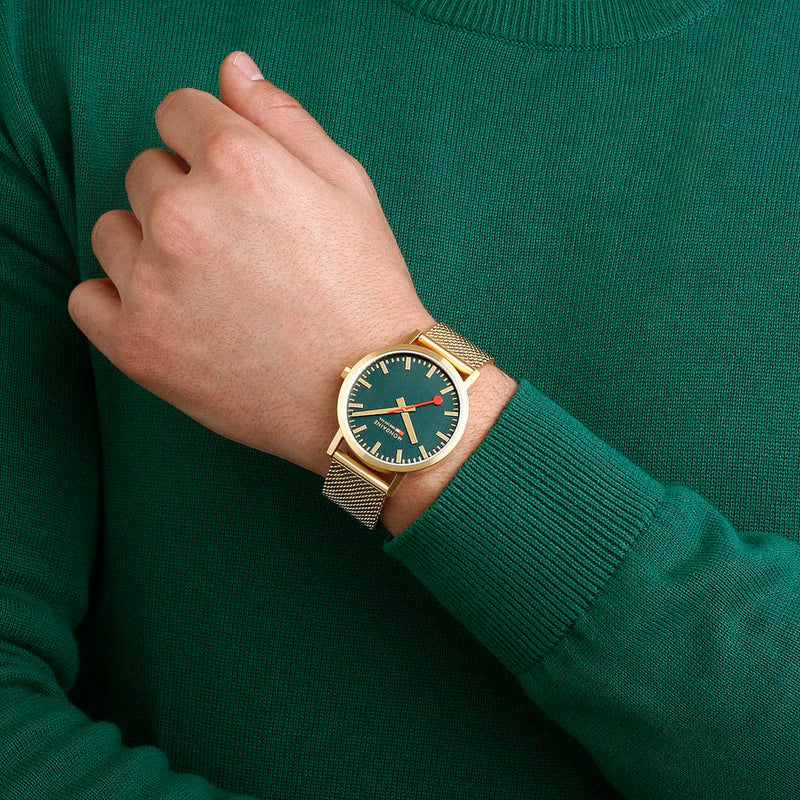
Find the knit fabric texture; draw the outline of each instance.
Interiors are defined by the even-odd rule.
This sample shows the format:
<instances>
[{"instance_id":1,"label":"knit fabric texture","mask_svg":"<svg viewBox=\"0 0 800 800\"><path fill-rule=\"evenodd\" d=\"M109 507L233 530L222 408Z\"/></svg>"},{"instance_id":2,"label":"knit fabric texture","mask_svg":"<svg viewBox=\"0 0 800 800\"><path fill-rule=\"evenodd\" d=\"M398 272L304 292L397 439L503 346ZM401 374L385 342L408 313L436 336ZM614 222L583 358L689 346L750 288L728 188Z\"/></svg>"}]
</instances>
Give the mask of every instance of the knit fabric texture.
<instances>
[{"instance_id":1,"label":"knit fabric texture","mask_svg":"<svg viewBox=\"0 0 800 800\"><path fill-rule=\"evenodd\" d=\"M792 0L310 0L253 3L2 0L0 8L0 792L2 800L421 800L777 799L798 796L800 770L800 325L800 16ZM431 313L488 351L520 386L487 435L429 509L397 537L366 529L322 496L320 476L216 435L133 383L91 347L67 315L67 297L78 281L104 274L91 251L91 226L109 208L128 208L124 174L138 152L161 145L153 114L167 92L188 85L216 94L219 63L236 48L249 52L268 79L291 94L369 172L421 299Z\"/></svg>"}]
</instances>

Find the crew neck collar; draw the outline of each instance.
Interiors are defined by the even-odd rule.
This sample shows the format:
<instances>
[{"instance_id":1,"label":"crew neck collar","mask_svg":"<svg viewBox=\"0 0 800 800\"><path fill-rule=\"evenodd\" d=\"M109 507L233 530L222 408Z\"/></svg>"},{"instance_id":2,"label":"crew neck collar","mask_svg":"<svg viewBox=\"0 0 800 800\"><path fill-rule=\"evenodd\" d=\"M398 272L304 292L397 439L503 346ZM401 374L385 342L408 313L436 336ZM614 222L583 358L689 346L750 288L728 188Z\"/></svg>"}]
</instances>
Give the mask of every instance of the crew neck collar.
<instances>
[{"instance_id":1,"label":"crew neck collar","mask_svg":"<svg viewBox=\"0 0 800 800\"><path fill-rule=\"evenodd\" d=\"M621 46L664 36L687 28L719 6L723 0L395 0L397 4L413 14L430 21L523 44L570 49L589 49Z\"/></svg>"}]
</instances>

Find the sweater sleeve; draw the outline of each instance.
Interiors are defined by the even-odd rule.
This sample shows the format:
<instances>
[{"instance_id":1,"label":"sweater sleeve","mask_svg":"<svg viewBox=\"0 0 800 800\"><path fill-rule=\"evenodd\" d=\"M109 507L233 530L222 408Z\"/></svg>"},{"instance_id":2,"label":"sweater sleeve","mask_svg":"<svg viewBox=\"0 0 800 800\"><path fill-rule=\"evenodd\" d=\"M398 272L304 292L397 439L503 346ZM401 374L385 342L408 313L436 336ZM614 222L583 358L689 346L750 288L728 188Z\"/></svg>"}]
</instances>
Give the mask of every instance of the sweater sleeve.
<instances>
[{"instance_id":1,"label":"sweater sleeve","mask_svg":"<svg viewBox=\"0 0 800 800\"><path fill-rule=\"evenodd\" d=\"M67 316L67 296L75 280L71 246L48 190L46 173L36 178L8 137L0 134L0 795L7 800L101 800L229 800L246 798L217 788L198 776L171 772L164 753L154 747L124 747L118 728L107 722L89 720L67 697L79 671L75 632L87 609L89 580L100 513L99 441L92 375L86 342Z\"/></svg>"},{"instance_id":2,"label":"sweater sleeve","mask_svg":"<svg viewBox=\"0 0 800 800\"><path fill-rule=\"evenodd\" d=\"M626 798L761 799L796 796L800 782L800 606L800 553L796 544L781 536L736 531L717 509L690 489L661 485L597 437L523 379L490 432L427 511L383 547L403 563L512 671L533 701L587 748L600 768Z\"/></svg>"}]
</instances>

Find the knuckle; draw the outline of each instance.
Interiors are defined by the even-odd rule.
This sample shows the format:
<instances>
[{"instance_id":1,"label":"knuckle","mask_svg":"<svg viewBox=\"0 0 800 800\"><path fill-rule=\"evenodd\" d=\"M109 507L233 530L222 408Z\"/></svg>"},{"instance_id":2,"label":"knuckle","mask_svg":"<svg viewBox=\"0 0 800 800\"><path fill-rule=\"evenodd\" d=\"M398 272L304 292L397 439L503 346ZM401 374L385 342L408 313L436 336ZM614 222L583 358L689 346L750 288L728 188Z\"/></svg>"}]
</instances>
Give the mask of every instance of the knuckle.
<instances>
[{"instance_id":1,"label":"knuckle","mask_svg":"<svg viewBox=\"0 0 800 800\"><path fill-rule=\"evenodd\" d=\"M174 90L165 95L156 108L155 115L155 119L157 123L162 119L165 112L180 98L182 90L178 89L179 90Z\"/></svg>"},{"instance_id":2,"label":"knuckle","mask_svg":"<svg viewBox=\"0 0 800 800\"><path fill-rule=\"evenodd\" d=\"M261 87L265 90L261 92L259 101L263 109L269 111L284 109L292 111L299 110L306 114L305 110L298 100L283 90L271 84Z\"/></svg>"},{"instance_id":3,"label":"knuckle","mask_svg":"<svg viewBox=\"0 0 800 800\"><path fill-rule=\"evenodd\" d=\"M217 128L208 134L206 153L209 166L213 169L224 172L232 170L239 172L253 167L255 159L254 148L248 138L232 127L224 126Z\"/></svg>"},{"instance_id":4,"label":"knuckle","mask_svg":"<svg viewBox=\"0 0 800 800\"><path fill-rule=\"evenodd\" d=\"M153 188L148 200L148 218L147 223L150 234L158 239L168 240L174 236L176 229L184 229L189 216L185 201L182 195L171 186Z\"/></svg>"},{"instance_id":5,"label":"knuckle","mask_svg":"<svg viewBox=\"0 0 800 800\"><path fill-rule=\"evenodd\" d=\"M126 190L130 196L131 187L137 178L137 174L147 168L147 163L153 159L154 155L157 151L154 147L140 152L133 158L125 174L125 182Z\"/></svg>"},{"instance_id":6,"label":"knuckle","mask_svg":"<svg viewBox=\"0 0 800 800\"><path fill-rule=\"evenodd\" d=\"M365 192L370 196L375 195L375 189L372 181L363 165L353 156L343 151L344 155L340 167L343 181L350 187L359 192Z\"/></svg>"},{"instance_id":7,"label":"knuckle","mask_svg":"<svg viewBox=\"0 0 800 800\"><path fill-rule=\"evenodd\" d=\"M113 209L105 212L98 217L92 228L90 236L92 248L96 255L101 251L108 248L103 247L113 239L114 227L114 222L120 210Z\"/></svg>"},{"instance_id":8,"label":"knuckle","mask_svg":"<svg viewBox=\"0 0 800 800\"><path fill-rule=\"evenodd\" d=\"M192 261L208 242L208 214L188 195L179 189L165 187L154 190L150 197L146 222L143 226L144 241L152 256L162 260L172 268L182 268Z\"/></svg>"},{"instance_id":9,"label":"knuckle","mask_svg":"<svg viewBox=\"0 0 800 800\"><path fill-rule=\"evenodd\" d=\"M95 221L91 229L90 238L93 250L96 252L101 245L104 238L106 222L106 218L109 212L104 212Z\"/></svg>"},{"instance_id":10,"label":"knuckle","mask_svg":"<svg viewBox=\"0 0 800 800\"><path fill-rule=\"evenodd\" d=\"M85 290L82 283L77 283L72 289L68 297L68 302L67 306L70 317L80 326L84 319L84 296Z\"/></svg>"},{"instance_id":11,"label":"knuckle","mask_svg":"<svg viewBox=\"0 0 800 800\"><path fill-rule=\"evenodd\" d=\"M149 190L142 226L144 240L155 248L157 253L172 256L177 254L202 233L198 219L197 204L187 187L172 183L153 187Z\"/></svg>"},{"instance_id":12,"label":"knuckle","mask_svg":"<svg viewBox=\"0 0 800 800\"><path fill-rule=\"evenodd\" d=\"M156 113L159 113L173 105L175 103L190 98L195 90L189 87L182 87L169 92L163 97L156 110Z\"/></svg>"},{"instance_id":13,"label":"knuckle","mask_svg":"<svg viewBox=\"0 0 800 800\"><path fill-rule=\"evenodd\" d=\"M157 159L164 151L157 148L148 148L138 153L132 160L127 172L129 173L136 168L146 165L150 161Z\"/></svg>"},{"instance_id":14,"label":"knuckle","mask_svg":"<svg viewBox=\"0 0 800 800\"><path fill-rule=\"evenodd\" d=\"M165 95L156 108L155 115L155 120L158 127L166 112L167 113L177 105L186 105L196 101L201 96L209 95L208 93L192 87L183 87L171 91Z\"/></svg>"},{"instance_id":15,"label":"knuckle","mask_svg":"<svg viewBox=\"0 0 800 800\"><path fill-rule=\"evenodd\" d=\"M144 159L144 153L147 151L142 151L135 155L131 161L125 174L125 178L126 190L129 190L130 184L136 173L139 170Z\"/></svg>"}]
</instances>

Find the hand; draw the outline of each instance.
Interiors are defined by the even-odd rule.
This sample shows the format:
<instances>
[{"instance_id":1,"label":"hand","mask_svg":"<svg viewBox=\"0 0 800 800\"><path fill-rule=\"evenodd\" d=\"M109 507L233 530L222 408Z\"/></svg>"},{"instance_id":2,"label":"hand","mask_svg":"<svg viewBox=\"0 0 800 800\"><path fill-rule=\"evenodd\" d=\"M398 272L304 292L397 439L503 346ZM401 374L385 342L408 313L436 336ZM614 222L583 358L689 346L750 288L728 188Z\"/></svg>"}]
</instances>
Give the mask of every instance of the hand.
<instances>
[{"instance_id":1,"label":"hand","mask_svg":"<svg viewBox=\"0 0 800 800\"><path fill-rule=\"evenodd\" d=\"M431 404L441 405L443 401L441 395L437 395L431 400L409 405L399 405L401 398L397 398L398 405L394 407L378 409L374 409L359 411L351 411L348 416L353 417L371 415L397 413L402 413L415 410L418 407Z\"/></svg>"},{"instance_id":2,"label":"hand","mask_svg":"<svg viewBox=\"0 0 800 800\"><path fill-rule=\"evenodd\" d=\"M401 417L408 433L411 444L417 444L418 440L409 413L404 411L401 415Z\"/></svg>"},{"instance_id":3,"label":"hand","mask_svg":"<svg viewBox=\"0 0 800 800\"><path fill-rule=\"evenodd\" d=\"M341 369L375 348L400 342L415 329L428 329L435 321L422 305L369 177L359 162L335 144L296 100L263 79L250 79L239 67L258 72L246 55L231 53L220 68L220 100L205 92L185 87L167 95L156 111L157 130L172 151L149 149L135 157L125 177L131 211L109 210L98 219L92 231L92 247L108 278L84 281L73 290L68 304L71 317L97 348L130 378L216 432L324 474L330 461L325 450L337 428L335 406Z\"/></svg>"}]
</instances>

